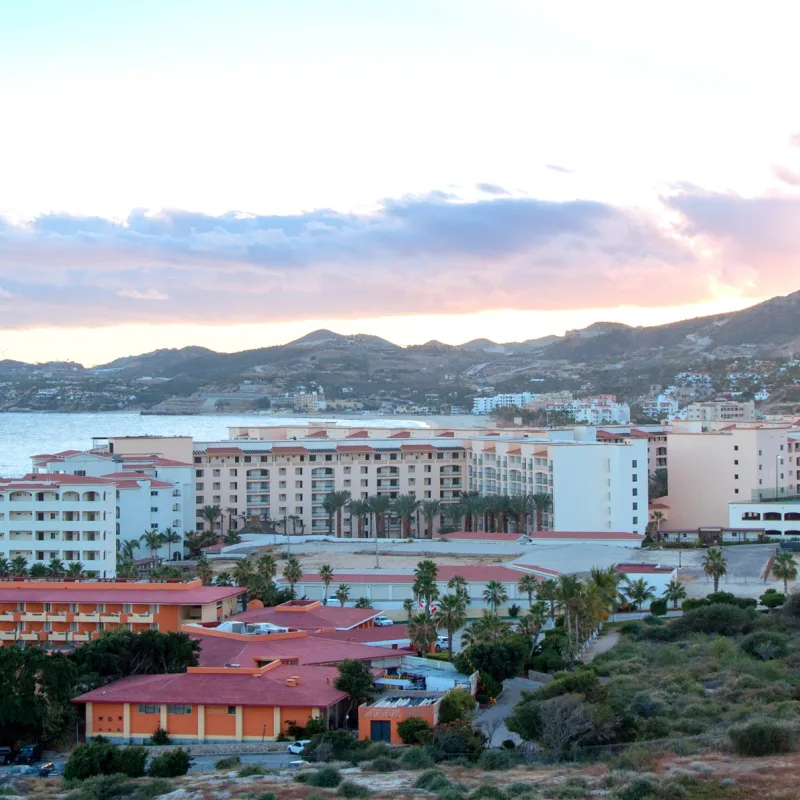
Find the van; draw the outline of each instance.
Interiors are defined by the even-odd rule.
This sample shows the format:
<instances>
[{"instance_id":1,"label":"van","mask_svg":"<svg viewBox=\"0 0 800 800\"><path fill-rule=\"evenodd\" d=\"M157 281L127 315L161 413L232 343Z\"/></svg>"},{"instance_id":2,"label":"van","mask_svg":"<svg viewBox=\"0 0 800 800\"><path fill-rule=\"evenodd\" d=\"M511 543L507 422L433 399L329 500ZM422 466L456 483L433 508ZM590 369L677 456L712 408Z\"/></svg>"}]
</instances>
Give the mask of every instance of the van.
<instances>
[{"instance_id":1,"label":"van","mask_svg":"<svg viewBox=\"0 0 800 800\"><path fill-rule=\"evenodd\" d=\"M41 761L42 755L42 747L38 744L23 746L17 755L15 762L17 764L26 764L31 765Z\"/></svg>"}]
</instances>

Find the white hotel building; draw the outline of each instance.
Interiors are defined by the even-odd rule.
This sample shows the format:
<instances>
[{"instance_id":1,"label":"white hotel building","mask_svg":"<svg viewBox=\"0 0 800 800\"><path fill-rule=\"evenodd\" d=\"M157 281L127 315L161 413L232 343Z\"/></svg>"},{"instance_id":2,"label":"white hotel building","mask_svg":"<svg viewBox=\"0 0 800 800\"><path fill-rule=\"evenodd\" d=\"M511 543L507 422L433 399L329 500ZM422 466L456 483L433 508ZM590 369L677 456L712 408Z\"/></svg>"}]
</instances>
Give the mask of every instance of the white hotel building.
<instances>
[{"instance_id":1,"label":"white hotel building","mask_svg":"<svg viewBox=\"0 0 800 800\"><path fill-rule=\"evenodd\" d=\"M115 572L116 547L115 542L115 484L111 480L81 476L32 474L22 478L0 479L0 556L10 561L17 557L25 558L29 566L38 561L46 563L55 557L66 564L81 563L86 571L101 577L112 577Z\"/></svg>"}]
</instances>

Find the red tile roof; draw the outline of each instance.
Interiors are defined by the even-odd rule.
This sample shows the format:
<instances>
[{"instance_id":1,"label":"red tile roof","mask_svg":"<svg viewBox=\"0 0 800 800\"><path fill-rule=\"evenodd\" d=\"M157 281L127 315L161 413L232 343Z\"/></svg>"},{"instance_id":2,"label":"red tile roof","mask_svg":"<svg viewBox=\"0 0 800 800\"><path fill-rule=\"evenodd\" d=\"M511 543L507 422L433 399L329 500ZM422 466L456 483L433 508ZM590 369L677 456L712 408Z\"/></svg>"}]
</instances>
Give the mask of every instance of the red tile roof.
<instances>
[{"instance_id":1,"label":"red tile roof","mask_svg":"<svg viewBox=\"0 0 800 800\"><path fill-rule=\"evenodd\" d=\"M113 481L102 478L55 473L31 473L19 478L0 478L0 489L31 489L56 488L62 485L111 485Z\"/></svg>"},{"instance_id":2,"label":"red tile roof","mask_svg":"<svg viewBox=\"0 0 800 800\"><path fill-rule=\"evenodd\" d=\"M409 638L406 624L394 624L393 626L362 628L350 630L324 631L308 634L313 638L321 638L363 644L368 644L376 642L406 642Z\"/></svg>"},{"instance_id":3,"label":"red tile roof","mask_svg":"<svg viewBox=\"0 0 800 800\"><path fill-rule=\"evenodd\" d=\"M367 444L355 445L344 445L340 444L335 446L338 452L360 452L373 451L373 447Z\"/></svg>"},{"instance_id":4,"label":"red tile roof","mask_svg":"<svg viewBox=\"0 0 800 800\"><path fill-rule=\"evenodd\" d=\"M188 463L166 458L156 455L150 455L146 456L140 455L128 455L122 454L123 463L123 468L127 465L123 462L129 462L144 461L154 466L167 467L192 467L195 465Z\"/></svg>"},{"instance_id":5,"label":"red tile roof","mask_svg":"<svg viewBox=\"0 0 800 800\"><path fill-rule=\"evenodd\" d=\"M222 674L185 673L177 674L134 676L122 679L77 697L71 702L80 703L150 703L189 704L298 707L330 707L347 697L346 693L336 690L333 685L339 669L334 668L281 665L256 677L250 674L238 674L234 668ZM297 686L286 686L286 679L299 676L300 680Z\"/></svg>"},{"instance_id":6,"label":"red tile roof","mask_svg":"<svg viewBox=\"0 0 800 800\"><path fill-rule=\"evenodd\" d=\"M244 453L241 448L233 446L226 447L207 447L205 453L210 456L213 455L240 455Z\"/></svg>"},{"instance_id":7,"label":"red tile roof","mask_svg":"<svg viewBox=\"0 0 800 800\"><path fill-rule=\"evenodd\" d=\"M267 622L282 627L288 627L303 630L317 630L329 628L344 630L350 629L367 622L380 614L380 610L370 609L360 609L348 607L324 606L306 611L289 611L274 607L248 610L236 616L236 620L247 622Z\"/></svg>"},{"instance_id":8,"label":"red tile roof","mask_svg":"<svg viewBox=\"0 0 800 800\"><path fill-rule=\"evenodd\" d=\"M111 588L101 584L94 588L85 588L76 583L53 583L45 588L5 588L0 580L0 603L28 602L33 603L44 602L105 603L177 605L200 605L217 602L225 598L243 593L246 589L235 587L200 587L192 589L158 590L137 587L135 583L131 584L131 588Z\"/></svg>"},{"instance_id":9,"label":"red tile roof","mask_svg":"<svg viewBox=\"0 0 800 800\"><path fill-rule=\"evenodd\" d=\"M328 438L327 430L320 430L307 434L306 438Z\"/></svg>"},{"instance_id":10,"label":"red tile roof","mask_svg":"<svg viewBox=\"0 0 800 800\"><path fill-rule=\"evenodd\" d=\"M150 481L150 488L174 488L173 484L155 479L151 476L143 473L132 471L127 472L112 473L101 477L113 480L117 483L118 488L129 488L138 487L138 481Z\"/></svg>"},{"instance_id":11,"label":"red tile roof","mask_svg":"<svg viewBox=\"0 0 800 800\"><path fill-rule=\"evenodd\" d=\"M390 435L389 438L410 438L411 435L409 431L401 431Z\"/></svg>"},{"instance_id":12,"label":"red tile roof","mask_svg":"<svg viewBox=\"0 0 800 800\"><path fill-rule=\"evenodd\" d=\"M316 636L272 641L247 642L220 636L205 636L198 628L198 632L193 631L188 635L201 643L199 661L201 666L223 666L227 663L237 663L244 667L254 667L256 660L297 659L299 665L328 665L337 664L346 659L369 661L385 658L397 658L397 652L389 649L349 642L341 642Z\"/></svg>"},{"instance_id":13,"label":"red tile roof","mask_svg":"<svg viewBox=\"0 0 800 800\"><path fill-rule=\"evenodd\" d=\"M276 455L288 455L305 454L309 452L306 447L300 446L272 446L272 453Z\"/></svg>"},{"instance_id":14,"label":"red tile roof","mask_svg":"<svg viewBox=\"0 0 800 800\"><path fill-rule=\"evenodd\" d=\"M357 430L350 434L346 437L347 439L360 438L368 438L369 434L367 430Z\"/></svg>"}]
</instances>

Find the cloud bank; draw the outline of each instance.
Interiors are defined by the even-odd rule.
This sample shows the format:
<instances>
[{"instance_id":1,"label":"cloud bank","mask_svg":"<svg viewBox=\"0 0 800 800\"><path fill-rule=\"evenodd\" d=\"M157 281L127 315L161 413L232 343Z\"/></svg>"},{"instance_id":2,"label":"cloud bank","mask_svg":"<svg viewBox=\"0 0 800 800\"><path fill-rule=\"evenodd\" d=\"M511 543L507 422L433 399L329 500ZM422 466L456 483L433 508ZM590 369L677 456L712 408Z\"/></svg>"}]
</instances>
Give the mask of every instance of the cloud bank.
<instances>
[{"instance_id":1,"label":"cloud bank","mask_svg":"<svg viewBox=\"0 0 800 800\"><path fill-rule=\"evenodd\" d=\"M0 219L0 327L97 326L119 323L253 323L322 317L351 318L392 315L465 313L495 309L559 310L597 307L682 305L706 300L721 287L744 289L755 297L794 290L800 239L800 199L791 197L747 198L686 187L662 200L670 224L641 211L588 201L556 202L510 196L502 187L484 183L478 187L487 198L465 203L445 193L385 200L373 214L345 214L323 209L295 215L261 216L238 212L215 216L179 210L134 211L123 221L51 213L19 226Z\"/></svg>"}]
</instances>

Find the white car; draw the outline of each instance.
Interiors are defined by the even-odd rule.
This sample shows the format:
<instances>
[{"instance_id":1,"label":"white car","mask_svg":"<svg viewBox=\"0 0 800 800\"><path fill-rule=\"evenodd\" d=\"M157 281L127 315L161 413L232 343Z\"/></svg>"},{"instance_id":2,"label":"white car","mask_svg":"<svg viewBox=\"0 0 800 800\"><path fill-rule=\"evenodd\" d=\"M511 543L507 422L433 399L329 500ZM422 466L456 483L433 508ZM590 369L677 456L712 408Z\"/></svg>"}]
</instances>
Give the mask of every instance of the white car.
<instances>
[{"instance_id":1,"label":"white car","mask_svg":"<svg viewBox=\"0 0 800 800\"><path fill-rule=\"evenodd\" d=\"M446 635L438 635L436 641L435 646L437 651L446 650L449 646L449 637Z\"/></svg>"},{"instance_id":2,"label":"white car","mask_svg":"<svg viewBox=\"0 0 800 800\"><path fill-rule=\"evenodd\" d=\"M288 751L293 754L301 754L304 752L305 748L310 742L312 740L305 739L307 740L299 740L292 743L288 745Z\"/></svg>"},{"instance_id":3,"label":"white car","mask_svg":"<svg viewBox=\"0 0 800 800\"><path fill-rule=\"evenodd\" d=\"M375 618L374 623L375 626L382 627L389 626L393 626L393 622L390 618L380 615Z\"/></svg>"}]
</instances>

